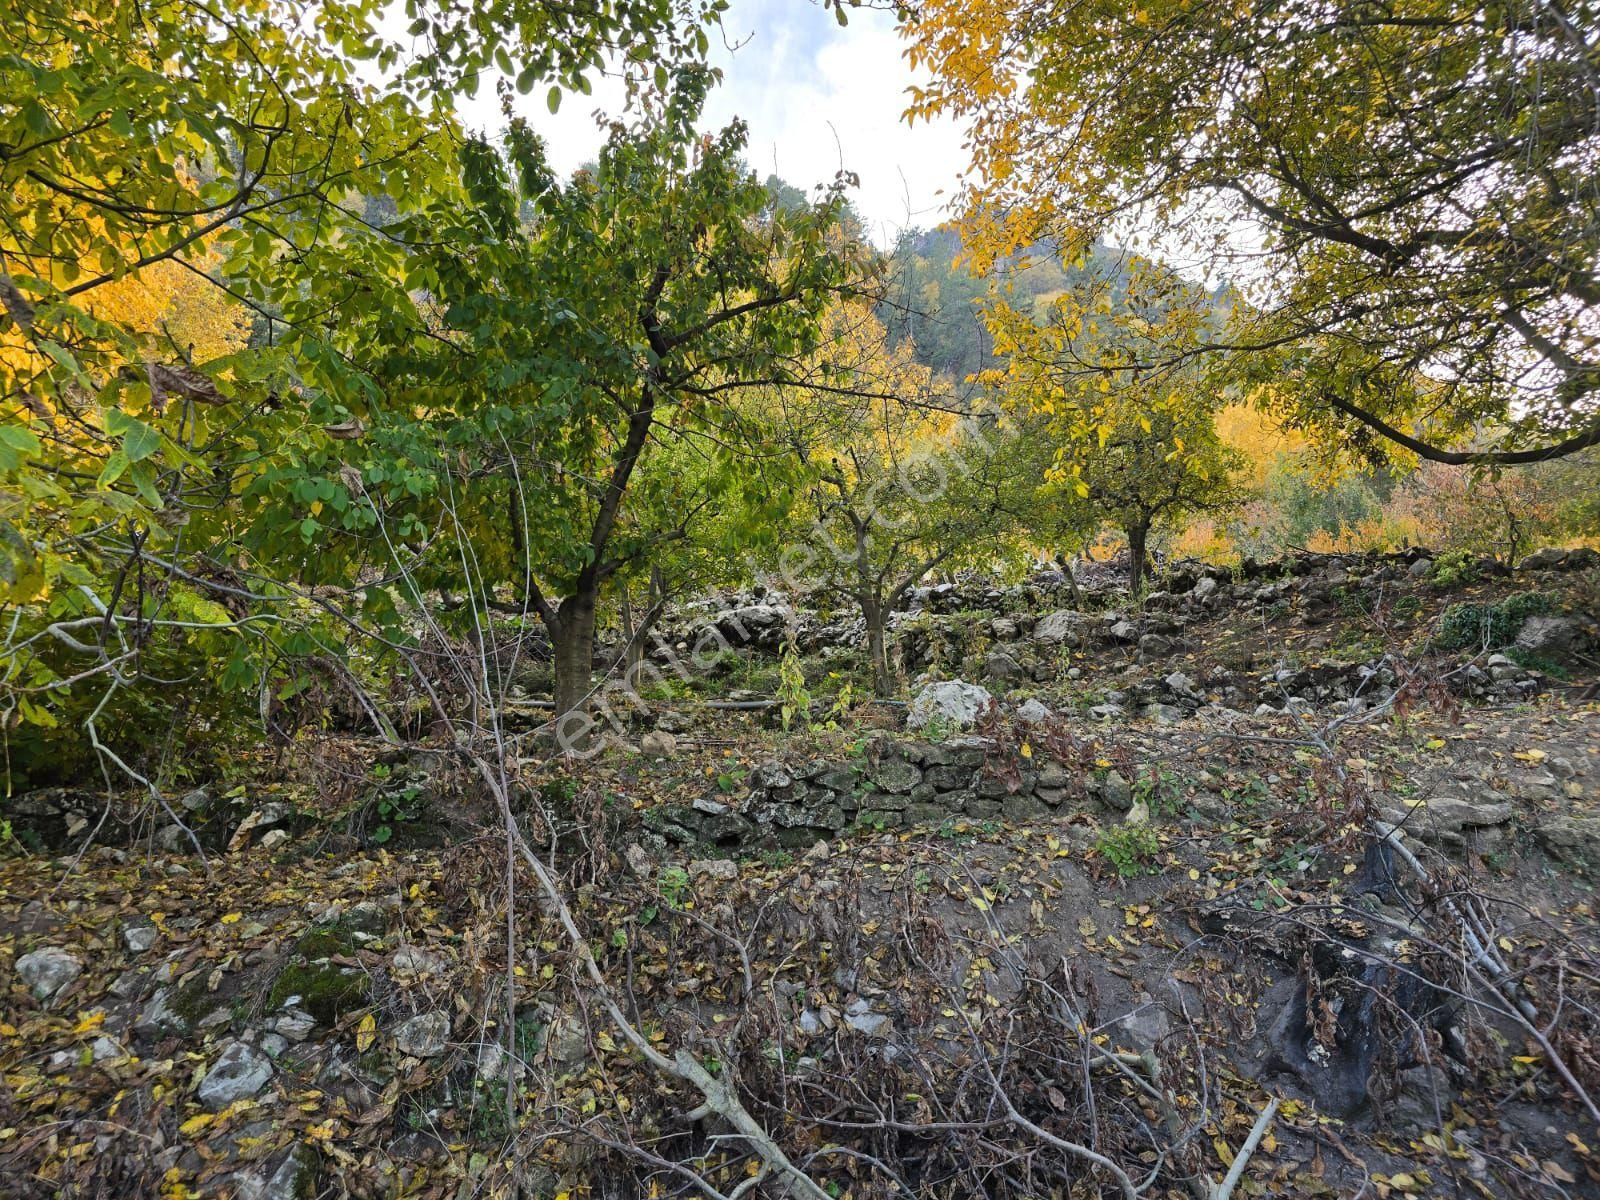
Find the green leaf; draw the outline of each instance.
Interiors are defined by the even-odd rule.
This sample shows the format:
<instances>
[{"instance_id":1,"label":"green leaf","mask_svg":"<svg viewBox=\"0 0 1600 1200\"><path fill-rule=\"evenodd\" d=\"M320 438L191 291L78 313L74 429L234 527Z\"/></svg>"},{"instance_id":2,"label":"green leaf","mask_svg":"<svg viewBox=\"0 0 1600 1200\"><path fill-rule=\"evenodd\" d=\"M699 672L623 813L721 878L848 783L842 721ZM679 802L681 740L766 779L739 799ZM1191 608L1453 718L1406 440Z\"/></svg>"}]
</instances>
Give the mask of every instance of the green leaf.
<instances>
[{"instance_id":1,"label":"green leaf","mask_svg":"<svg viewBox=\"0 0 1600 1200\"><path fill-rule=\"evenodd\" d=\"M122 449L130 463L140 462L154 454L160 448L160 434L148 424L133 418L123 438Z\"/></svg>"},{"instance_id":2,"label":"green leaf","mask_svg":"<svg viewBox=\"0 0 1600 1200\"><path fill-rule=\"evenodd\" d=\"M560 107L562 95L559 87L552 86L547 95L547 106L551 114L556 114Z\"/></svg>"},{"instance_id":3,"label":"green leaf","mask_svg":"<svg viewBox=\"0 0 1600 1200\"><path fill-rule=\"evenodd\" d=\"M125 453L119 448L109 455L100 475L97 480L98 487L109 488L125 473L130 465Z\"/></svg>"}]
</instances>

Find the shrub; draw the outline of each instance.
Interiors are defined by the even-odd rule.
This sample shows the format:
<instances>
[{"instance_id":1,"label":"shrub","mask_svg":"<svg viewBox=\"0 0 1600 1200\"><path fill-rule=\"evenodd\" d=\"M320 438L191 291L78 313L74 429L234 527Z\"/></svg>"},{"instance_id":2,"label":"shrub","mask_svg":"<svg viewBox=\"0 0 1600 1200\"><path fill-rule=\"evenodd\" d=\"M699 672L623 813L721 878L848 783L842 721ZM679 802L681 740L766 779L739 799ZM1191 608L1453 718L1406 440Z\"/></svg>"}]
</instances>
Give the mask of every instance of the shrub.
<instances>
[{"instance_id":1,"label":"shrub","mask_svg":"<svg viewBox=\"0 0 1600 1200\"><path fill-rule=\"evenodd\" d=\"M1150 868L1161 847L1159 836L1150 825L1142 823L1120 825L1100 832L1095 849L1116 868L1118 876L1125 879L1135 877Z\"/></svg>"},{"instance_id":2,"label":"shrub","mask_svg":"<svg viewBox=\"0 0 1600 1200\"><path fill-rule=\"evenodd\" d=\"M1550 612L1555 604L1550 594L1530 591L1515 594L1495 603L1462 602L1450 605L1442 615L1433 644L1444 650L1495 648L1507 645L1514 640L1523 622L1530 616Z\"/></svg>"}]
</instances>

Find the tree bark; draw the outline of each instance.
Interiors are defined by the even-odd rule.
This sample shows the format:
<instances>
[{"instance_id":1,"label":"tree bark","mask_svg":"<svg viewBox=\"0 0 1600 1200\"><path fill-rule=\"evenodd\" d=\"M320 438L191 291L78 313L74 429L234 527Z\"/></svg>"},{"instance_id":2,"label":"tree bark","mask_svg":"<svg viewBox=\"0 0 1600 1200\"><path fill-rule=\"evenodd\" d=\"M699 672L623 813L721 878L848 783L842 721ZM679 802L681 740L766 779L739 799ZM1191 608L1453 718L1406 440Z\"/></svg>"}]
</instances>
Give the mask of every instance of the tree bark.
<instances>
[{"instance_id":1,"label":"tree bark","mask_svg":"<svg viewBox=\"0 0 1600 1200\"><path fill-rule=\"evenodd\" d=\"M557 732L561 730L563 719L572 713L584 709L591 686L597 596L591 591L575 593L561 602L551 633L555 672L553 697Z\"/></svg>"},{"instance_id":2,"label":"tree bark","mask_svg":"<svg viewBox=\"0 0 1600 1200\"><path fill-rule=\"evenodd\" d=\"M886 616L885 605L874 595L863 595L859 600L867 630L868 651L873 673L875 694L880 698L888 698L893 695L895 682L888 658L885 632Z\"/></svg>"},{"instance_id":3,"label":"tree bark","mask_svg":"<svg viewBox=\"0 0 1600 1200\"><path fill-rule=\"evenodd\" d=\"M1149 530L1149 524L1145 523L1133 526L1126 530L1131 560L1130 575L1130 592L1134 597L1140 594L1144 586L1147 564L1147 545Z\"/></svg>"}]
</instances>

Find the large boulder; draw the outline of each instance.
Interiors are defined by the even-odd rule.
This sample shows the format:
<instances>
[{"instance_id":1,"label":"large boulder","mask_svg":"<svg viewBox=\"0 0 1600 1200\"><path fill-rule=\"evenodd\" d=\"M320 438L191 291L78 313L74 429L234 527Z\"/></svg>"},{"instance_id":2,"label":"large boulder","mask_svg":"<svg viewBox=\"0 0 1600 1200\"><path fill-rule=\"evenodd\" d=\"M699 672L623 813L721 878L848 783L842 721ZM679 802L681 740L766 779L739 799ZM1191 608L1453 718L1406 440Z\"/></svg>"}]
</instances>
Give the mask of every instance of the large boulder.
<instances>
[{"instance_id":1,"label":"large boulder","mask_svg":"<svg viewBox=\"0 0 1600 1200\"><path fill-rule=\"evenodd\" d=\"M1558 547L1545 547L1527 556L1518 565L1518 570L1529 571L1557 569L1565 565L1568 553L1565 549Z\"/></svg>"},{"instance_id":2,"label":"large boulder","mask_svg":"<svg viewBox=\"0 0 1600 1200\"><path fill-rule=\"evenodd\" d=\"M995 651L988 655L984 664L984 673L986 678L1001 683L1017 682L1028 678L1029 673L1014 657L1002 651Z\"/></svg>"},{"instance_id":3,"label":"large boulder","mask_svg":"<svg viewBox=\"0 0 1600 1200\"><path fill-rule=\"evenodd\" d=\"M907 720L907 729L920 730L932 725L953 729L966 730L974 726L983 712L994 702L992 694L981 686L957 680L935 682L924 687L911 702Z\"/></svg>"},{"instance_id":4,"label":"large boulder","mask_svg":"<svg viewBox=\"0 0 1600 1200\"><path fill-rule=\"evenodd\" d=\"M1534 829L1535 838L1546 852L1559 861L1590 873L1600 874L1600 817L1577 817L1569 815L1556 815L1542 822Z\"/></svg>"},{"instance_id":5,"label":"large boulder","mask_svg":"<svg viewBox=\"0 0 1600 1200\"><path fill-rule=\"evenodd\" d=\"M1081 613L1070 610L1060 610L1042 617L1036 624L1033 631L1033 640L1041 644L1079 646L1083 639L1082 631L1085 618Z\"/></svg>"},{"instance_id":6,"label":"large boulder","mask_svg":"<svg viewBox=\"0 0 1600 1200\"><path fill-rule=\"evenodd\" d=\"M1528 617L1517 633L1515 644L1517 649L1527 655L1560 663L1567 661L1583 642L1583 629L1577 620L1566 616L1537 615Z\"/></svg>"}]
</instances>

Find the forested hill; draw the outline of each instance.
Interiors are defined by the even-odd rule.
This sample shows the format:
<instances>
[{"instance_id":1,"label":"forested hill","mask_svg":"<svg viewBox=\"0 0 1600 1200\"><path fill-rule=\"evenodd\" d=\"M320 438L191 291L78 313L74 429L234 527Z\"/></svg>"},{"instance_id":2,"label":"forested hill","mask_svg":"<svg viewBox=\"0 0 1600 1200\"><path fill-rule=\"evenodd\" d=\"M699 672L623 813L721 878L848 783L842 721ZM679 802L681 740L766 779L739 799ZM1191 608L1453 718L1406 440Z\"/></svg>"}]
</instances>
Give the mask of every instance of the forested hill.
<instances>
[{"instance_id":1,"label":"forested hill","mask_svg":"<svg viewBox=\"0 0 1600 1200\"><path fill-rule=\"evenodd\" d=\"M953 223L930 228L905 231L894 247L889 292L879 311L893 343L910 338L918 361L938 373L960 382L975 372L997 365L981 313L981 303L995 280L1007 286L1007 301L1017 309L1041 316L1046 305L1071 289L1104 285L1114 306L1120 304L1134 251L1098 242L1081 262L1065 262L1052 243L1036 243L989 276L974 276L965 264L960 231Z\"/></svg>"}]
</instances>

